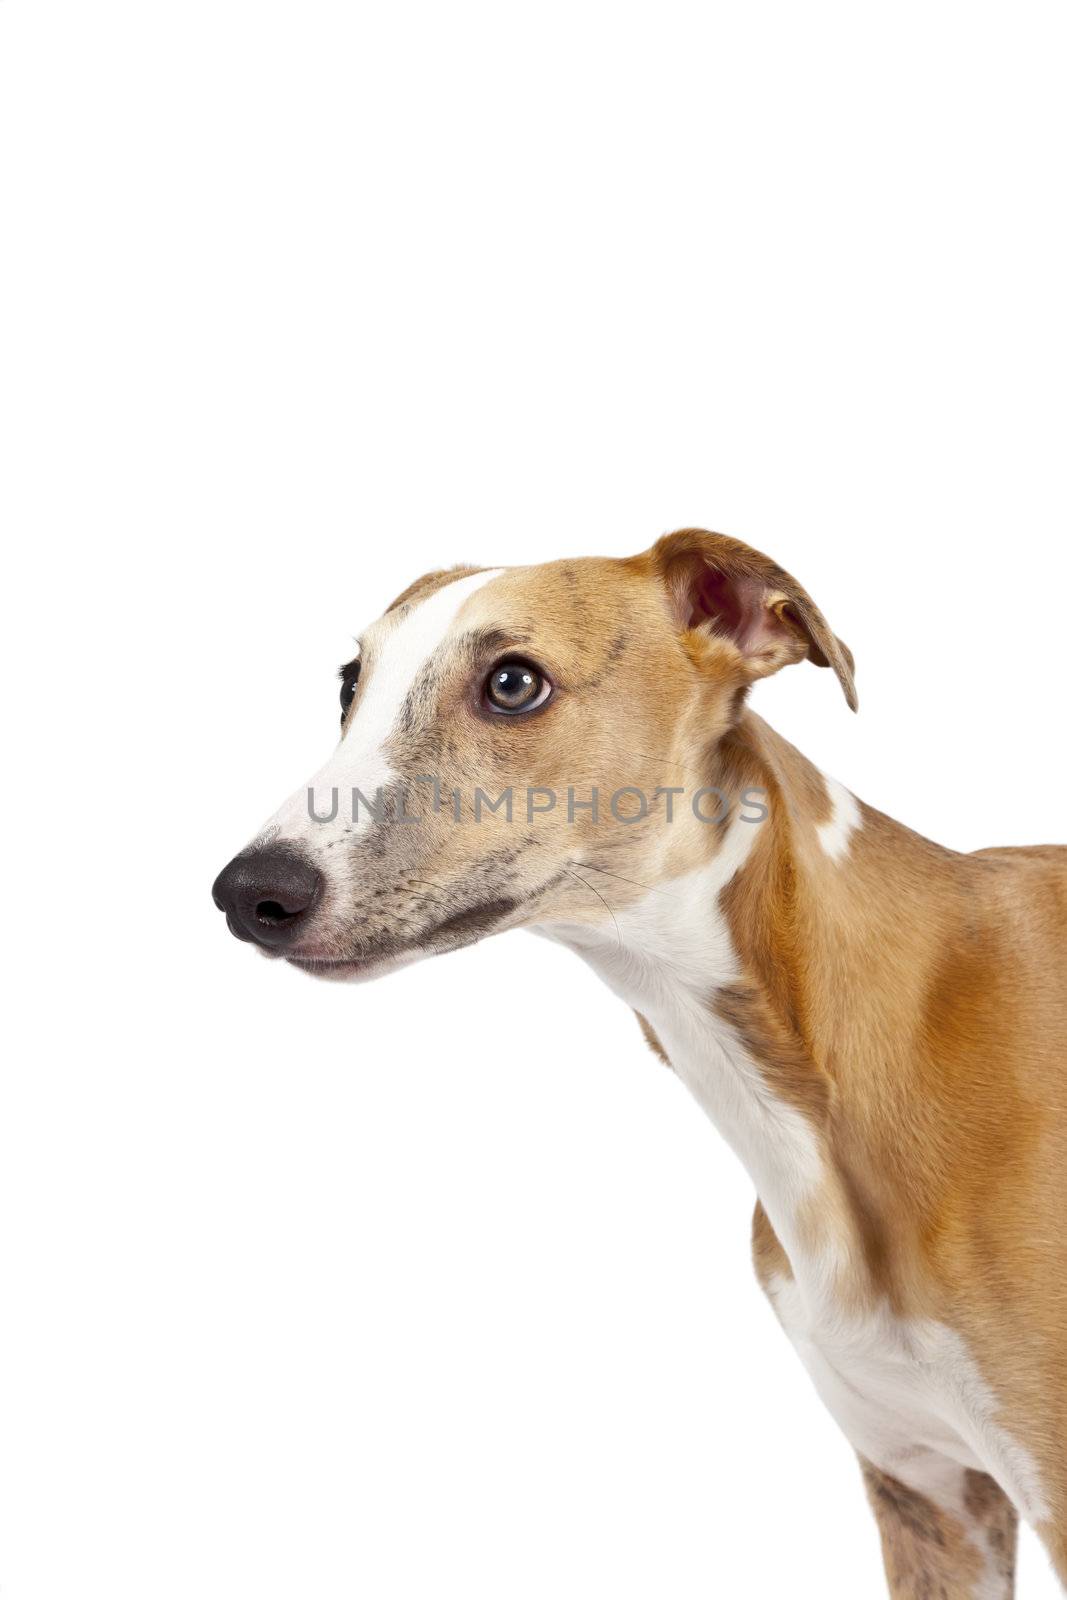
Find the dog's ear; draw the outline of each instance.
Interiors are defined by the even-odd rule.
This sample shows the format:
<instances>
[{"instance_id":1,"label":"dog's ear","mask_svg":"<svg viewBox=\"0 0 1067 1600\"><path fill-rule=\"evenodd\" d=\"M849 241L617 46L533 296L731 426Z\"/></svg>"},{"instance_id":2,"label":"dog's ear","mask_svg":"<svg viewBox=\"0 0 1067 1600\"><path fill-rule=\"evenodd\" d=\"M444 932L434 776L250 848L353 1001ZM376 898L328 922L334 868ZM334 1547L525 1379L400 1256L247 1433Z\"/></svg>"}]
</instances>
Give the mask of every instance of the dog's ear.
<instances>
[{"instance_id":1,"label":"dog's ear","mask_svg":"<svg viewBox=\"0 0 1067 1600\"><path fill-rule=\"evenodd\" d=\"M848 647L833 634L820 611L797 581L763 554L730 537L697 529L685 529L662 537L649 553L653 568L665 587L673 613L683 630L701 629L732 641L745 660L747 676L753 680L772 674L784 666L804 658L834 670L851 710L858 708L853 659Z\"/></svg>"}]
</instances>

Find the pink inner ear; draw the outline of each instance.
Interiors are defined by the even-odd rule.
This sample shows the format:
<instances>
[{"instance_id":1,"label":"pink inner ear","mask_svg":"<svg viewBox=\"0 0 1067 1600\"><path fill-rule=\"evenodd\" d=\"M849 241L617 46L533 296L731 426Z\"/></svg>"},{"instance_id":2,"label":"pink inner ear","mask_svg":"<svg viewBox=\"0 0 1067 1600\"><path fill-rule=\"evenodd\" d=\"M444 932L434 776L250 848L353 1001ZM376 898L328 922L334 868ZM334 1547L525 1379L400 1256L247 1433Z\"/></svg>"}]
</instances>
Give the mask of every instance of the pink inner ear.
<instances>
[{"instance_id":1,"label":"pink inner ear","mask_svg":"<svg viewBox=\"0 0 1067 1600\"><path fill-rule=\"evenodd\" d=\"M694 628L710 621L716 632L731 639L745 654L755 653L765 646L781 626L775 614L765 605L765 587L756 579L726 574L701 561L688 587L689 617L686 626Z\"/></svg>"}]
</instances>

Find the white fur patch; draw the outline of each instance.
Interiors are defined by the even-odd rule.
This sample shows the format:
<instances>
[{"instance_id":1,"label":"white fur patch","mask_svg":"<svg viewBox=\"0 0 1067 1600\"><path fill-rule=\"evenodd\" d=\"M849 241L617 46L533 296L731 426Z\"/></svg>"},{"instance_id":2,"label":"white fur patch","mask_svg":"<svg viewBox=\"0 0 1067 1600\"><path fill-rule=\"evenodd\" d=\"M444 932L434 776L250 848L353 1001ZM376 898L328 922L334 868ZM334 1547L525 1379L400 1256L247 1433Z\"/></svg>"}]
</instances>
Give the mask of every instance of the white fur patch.
<instances>
[{"instance_id":1,"label":"white fur patch","mask_svg":"<svg viewBox=\"0 0 1067 1600\"><path fill-rule=\"evenodd\" d=\"M958 1468L986 1471L1002 1486L1026 1520L1035 1526L1049 1515L1035 1461L997 1421L997 1402L959 1333L931 1319L898 1319L884 1303L863 1316L842 1315L840 1305L805 1292L803 1281L777 1276L769 1289L776 1313L804 1363L821 1398L855 1449L879 1468L959 1516Z\"/></svg>"},{"instance_id":2,"label":"white fur patch","mask_svg":"<svg viewBox=\"0 0 1067 1600\"><path fill-rule=\"evenodd\" d=\"M821 847L834 862L842 859L847 852L853 832L862 825L862 813L858 802L851 792L834 778L824 775L823 779L832 805L832 813L830 819L816 828Z\"/></svg>"},{"instance_id":3,"label":"white fur patch","mask_svg":"<svg viewBox=\"0 0 1067 1600\"><path fill-rule=\"evenodd\" d=\"M361 805L353 824L351 796L357 788L372 806L379 789L383 789L396 777L384 749L396 726L399 713L418 674L441 645L466 601L504 570L494 569L472 574L442 586L388 625L366 687L361 685L346 732L330 760L280 808L266 828L273 838L295 841L319 854L345 827L358 832L373 820L369 809ZM308 789L314 790L316 814L329 815L332 791L338 790L338 817L333 823L311 821L308 809Z\"/></svg>"},{"instance_id":4,"label":"white fur patch","mask_svg":"<svg viewBox=\"0 0 1067 1600\"><path fill-rule=\"evenodd\" d=\"M757 835L757 825L733 818L716 856L705 866L659 886L631 907L617 909L615 921L593 927L553 923L538 930L577 951L624 1001L645 1017L658 1037L674 1069L748 1169L778 1237L791 1256L802 1249L796 1219L800 1206L817 1192L824 1172L816 1134L801 1113L771 1093L760 1069L731 1028L712 1008L714 990L738 981L740 967L718 896L744 864Z\"/></svg>"}]
</instances>

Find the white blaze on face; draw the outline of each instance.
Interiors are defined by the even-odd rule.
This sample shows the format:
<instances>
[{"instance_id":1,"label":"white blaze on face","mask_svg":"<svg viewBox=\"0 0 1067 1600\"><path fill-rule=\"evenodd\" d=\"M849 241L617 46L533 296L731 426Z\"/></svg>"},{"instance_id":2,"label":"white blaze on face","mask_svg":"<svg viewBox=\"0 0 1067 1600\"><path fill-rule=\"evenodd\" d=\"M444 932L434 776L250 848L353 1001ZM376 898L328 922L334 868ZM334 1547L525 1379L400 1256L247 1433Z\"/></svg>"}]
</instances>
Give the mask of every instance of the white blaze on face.
<instances>
[{"instance_id":1,"label":"white blaze on face","mask_svg":"<svg viewBox=\"0 0 1067 1600\"><path fill-rule=\"evenodd\" d=\"M352 792L355 788L374 806L377 793L396 778L385 749L413 683L445 639L466 601L504 569L492 569L449 582L387 626L366 684L360 684L347 731L330 760L280 808L263 831L278 841L293 841L317 853L346 829L359 832L374 821L368 808L361 804L355 821L352 815ZM336 789L339 812L333 822L314 822L309 815L308 790L313 790L315 814L328 818Z\"/></svg>"}]
</instances>

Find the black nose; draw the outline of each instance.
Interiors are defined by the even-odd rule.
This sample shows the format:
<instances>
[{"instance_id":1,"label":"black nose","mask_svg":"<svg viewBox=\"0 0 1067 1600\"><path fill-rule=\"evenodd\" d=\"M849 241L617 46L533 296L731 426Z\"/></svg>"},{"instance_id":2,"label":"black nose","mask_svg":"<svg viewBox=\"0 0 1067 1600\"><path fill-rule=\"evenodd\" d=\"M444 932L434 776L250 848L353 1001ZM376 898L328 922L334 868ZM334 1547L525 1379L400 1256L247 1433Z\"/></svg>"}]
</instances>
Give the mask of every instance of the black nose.
<instances>
[{"instance_id":1,"label":"black nose","mask_svg":"<svg viewBox=\"0 0 1067 1600\"><path fill-rule=\"evenodd\" d=\"M216 904L226 915L230 931L238 938L272 948L286 946L296 937L320 895L323 881L321 873L298 853L280 846L240 853L225 867L213 884L212 893Z\"/></svg>"}]
</instances>

